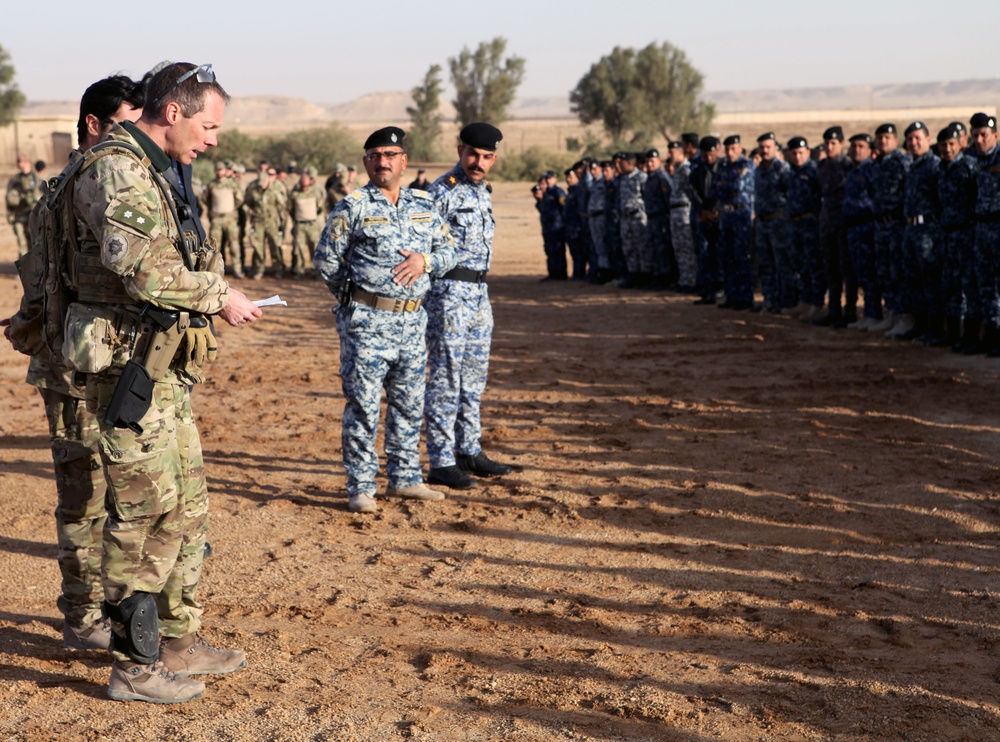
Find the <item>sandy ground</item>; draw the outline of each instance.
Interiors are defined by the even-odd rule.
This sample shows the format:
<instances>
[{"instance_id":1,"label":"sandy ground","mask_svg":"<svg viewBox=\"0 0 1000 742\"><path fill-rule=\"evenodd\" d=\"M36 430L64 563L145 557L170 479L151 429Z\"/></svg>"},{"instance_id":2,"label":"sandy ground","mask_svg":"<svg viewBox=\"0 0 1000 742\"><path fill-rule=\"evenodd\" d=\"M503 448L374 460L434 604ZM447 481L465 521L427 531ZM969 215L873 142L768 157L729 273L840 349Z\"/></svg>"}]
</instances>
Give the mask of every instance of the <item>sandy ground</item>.
<instances>
[{"instance_id":1,"label":"sandy ground","mask_svg":"<svg viewBox=\"0 0 1000 742\"><path fill-rule=\"evenodd\" d=\"M246 648L248 668L210 681L205 699L169 707L106 700L107 655L62 649L49 448L39 396L23 383L25 358L0 350L0 549L4 590L0 613L0 736L5 739L374 740L981 740L1000 739L1000 574L997 556L1000 361L961 356L857 332L817 329L790 319L692 306L689 297L574 284L538 284L544 266L538 222L525 184L496 188L497 252L491 284L496 320L490 385L484 402L485 446L496 459L517 463L522 470L428 505L385 500L374 517L348 513L340 457L341 392L330 296L318 281L245 283L254 298L280 293L290 304L244 330L221 328L221 357L195 397L212 492L211 555L202 582L206 636L216 644ZM12 235L0 229L0 317L10 314L18 299Z\"/></svg>"}]
</instances>

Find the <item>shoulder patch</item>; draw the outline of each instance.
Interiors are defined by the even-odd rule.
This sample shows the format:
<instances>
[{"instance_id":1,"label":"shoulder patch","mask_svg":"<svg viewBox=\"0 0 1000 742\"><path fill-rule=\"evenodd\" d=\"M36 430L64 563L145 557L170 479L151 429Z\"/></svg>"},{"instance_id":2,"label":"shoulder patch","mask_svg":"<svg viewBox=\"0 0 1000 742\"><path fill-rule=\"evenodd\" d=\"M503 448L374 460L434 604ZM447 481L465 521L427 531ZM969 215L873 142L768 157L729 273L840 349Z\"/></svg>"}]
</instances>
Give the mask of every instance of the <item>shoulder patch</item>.
<instances>
[{"instance_id":1,"label":"shoulder patch","mask_svg":"<svg viewBox=\"0 0 1000 742\"><path fill-rule=\"evenodd\" d=\"M446 188L453 189L457 185L458 181L457 177L453 174L451 174L442 181Z\"/></svg>"},{"instance_id":2,"label":"shoulder patch","mask_svg":"<svg viewBox=\"0 0 1000 742\"><path fill-rule=\"evenodd\" d=\"M109 221L116 222L135 230L147 236L151 234L156 224L154 219L147 213L133 205L120 204L113 214L110 215Z\"/></svg>"}]
</instances>

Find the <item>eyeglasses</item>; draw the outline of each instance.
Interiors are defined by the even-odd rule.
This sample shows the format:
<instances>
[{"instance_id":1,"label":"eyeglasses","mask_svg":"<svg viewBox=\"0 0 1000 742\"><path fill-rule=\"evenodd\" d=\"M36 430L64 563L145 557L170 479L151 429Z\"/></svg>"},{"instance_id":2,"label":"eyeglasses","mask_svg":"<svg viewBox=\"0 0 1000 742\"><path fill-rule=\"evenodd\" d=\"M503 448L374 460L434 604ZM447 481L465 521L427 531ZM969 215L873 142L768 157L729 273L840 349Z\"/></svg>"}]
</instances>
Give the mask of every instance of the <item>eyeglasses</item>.
<instances>
[{"instance_id":1,"label":"eyeglasses","mask_svg":"<svg viewBox=\"0 0 1000 742\"><path fill-rule=\"evenodd\" d=\"M193 76L197 76L198 83L215 83L216 77L211 63L197 66L184 73L172 84L164 90L152 101L152 106L163 100L169 93Z\"/></svg>"},{"instance_id":2,"label":"eyeglasses","mask_svg":"<svg viewBox=\"0 0 1000 742\"><path fill-rule=\"evenodd\" d=\"M371 152L365 154L364 159L371 163L378 162L381 158L392 162L397 157L405 153L401 151L392 151L390 152Z\"/></svg>"}]
</instances>

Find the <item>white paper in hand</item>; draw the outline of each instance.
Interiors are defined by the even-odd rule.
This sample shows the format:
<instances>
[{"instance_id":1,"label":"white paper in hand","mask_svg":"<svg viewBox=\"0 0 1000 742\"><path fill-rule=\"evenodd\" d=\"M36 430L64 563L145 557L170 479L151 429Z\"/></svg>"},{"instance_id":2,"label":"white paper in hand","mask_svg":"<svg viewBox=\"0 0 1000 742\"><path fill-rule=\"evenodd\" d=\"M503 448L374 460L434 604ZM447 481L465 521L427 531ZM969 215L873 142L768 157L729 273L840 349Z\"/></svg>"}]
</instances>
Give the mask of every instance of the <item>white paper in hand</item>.
<instances>
[{"instance_id":1,"label":"white paper in hand","mask_svg":"<svg viewBox=\"0 0 1000 742\"><path fill-rule=\"evenodd\" d=\"M265 299L258 300L253 302L257 307L274 306L278 305L283 306L287 306L287 302L280 299L279 295L275 295Z\"/></svg>"}]
</instances>

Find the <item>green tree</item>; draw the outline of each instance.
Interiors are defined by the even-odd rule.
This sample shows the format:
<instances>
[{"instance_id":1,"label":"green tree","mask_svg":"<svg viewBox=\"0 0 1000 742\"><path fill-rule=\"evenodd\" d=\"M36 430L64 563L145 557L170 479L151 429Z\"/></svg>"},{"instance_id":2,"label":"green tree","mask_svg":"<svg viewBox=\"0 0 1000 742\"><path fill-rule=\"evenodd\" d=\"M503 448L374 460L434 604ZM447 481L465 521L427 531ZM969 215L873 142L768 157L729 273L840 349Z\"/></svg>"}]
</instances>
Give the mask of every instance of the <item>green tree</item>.
<instances>
[{"instance_id":1,"label":"green tree","mask_svg":"<svg viewBox=\"0 0 1000 742\"><path fill-rule=\"evenodd\" d=\"M714 117L714 104L698 100L704 81L703 75L689 63L685 53L667 42L653 43L640 50L618 47L595 63L570 93L572 110L584 124L600 122L611 139L621 141L629 137L632 142L647 140L656 132L668 140L674 138L683 130L706 130Z\"/></svg>"},{"instance_id":2,"label":"green tree","mask_svg":"<svg viewBox=\"0 0 1000 742\"><path fill-rule=\"evenodd\" d=\"M26 101L25 97L14 82L15 76L15 68L11 62L9 54L0 45L0 126L4 126L13 122Z\"/></svg>"},{"instance_id":3,"label":"green tree","mask_svg":"<svg viewBox=\"0 0 1000 742\"><path fill-rule=\"evenodd\" d=\"M441 133L442 116L439 112L440 96L442 87L441 66L435 63L429 68L421 85L413 88L411 92L414 104L406 109L412 124L406 138L406 146L409 157L415 160L436 160L436 145Z\"/></svg>"},{"instance_id":4,"label":"green tree","mask_svg":"<svg viewBox=\"0 0 1000 742\"><path fill-rule=\"evenodd\" d=\"M463 125L478 121L486 121L496 125L508 119L508 110L523 79L526 60L517 56L510 56L504 59L507 42L504 37L497 37L489 42L482 42L474 53L465 46L459 55L448 60L452 84L456 92L454 103L456 111L456 121Z\"/></svg>"},{"instance_id":5,"label":"green tree","mask_svg":"<svg viewBox=\"0 0 1000 742\"><path fill-rule=\"evenodd\" d=\"M283 136L269 137L263 141L260 150L260 158L267 159L277 167L286 168L291 161L296 161L300 170L308 166L315 166L321 174L330 172L335 162L358 160L362 152L360 144L346 128L339 124L334 123L325 127L293 131Z\"/></svg>"},{"instance_id":6,"label":"green tree","mask_svg":"<svg viewBox=\"0 0 1000 742\"><path fill-rule=\"evenodd\" d=\"M261 158L260 154L262 143L259 139L250 136L237 129L221 131L218 136L218 145L208 150L205 154L214 162L229 160L242 163L251 169L255 168Z\"/></svg>"}]
</instances>

